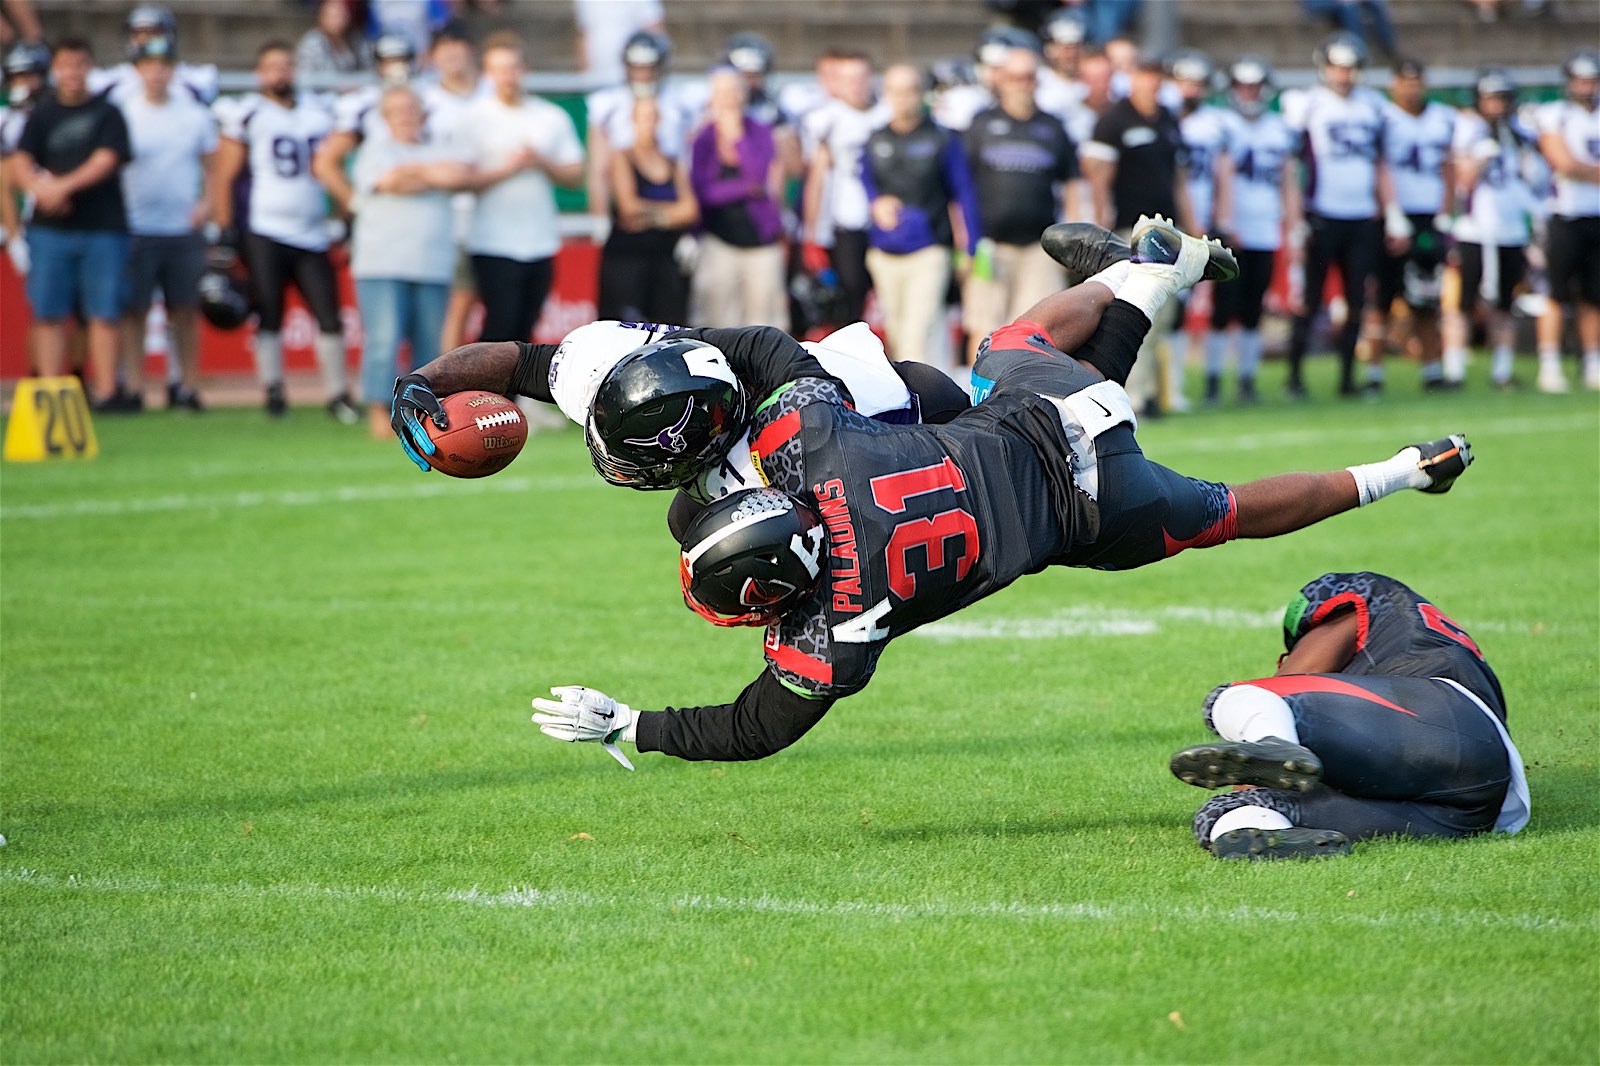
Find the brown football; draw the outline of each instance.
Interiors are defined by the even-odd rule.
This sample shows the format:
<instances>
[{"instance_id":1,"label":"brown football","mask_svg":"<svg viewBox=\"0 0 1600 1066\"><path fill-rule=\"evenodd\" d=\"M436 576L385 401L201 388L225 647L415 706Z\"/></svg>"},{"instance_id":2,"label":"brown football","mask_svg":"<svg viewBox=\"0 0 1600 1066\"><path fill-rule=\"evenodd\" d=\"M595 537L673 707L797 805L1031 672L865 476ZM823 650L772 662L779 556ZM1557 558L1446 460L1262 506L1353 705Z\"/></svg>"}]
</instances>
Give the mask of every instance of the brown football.
<instances>
[{"instance_id":1,"label":"brown football","mask_svg":"<svg viewBox=\"0 0 1600 1066\"><path fill-rule=\"evenodd\" d=\"M435 454L425 457L432 468L453 477L476 478L491 475L506 467L519 453L528 438L528 422L520 408L507 397L489 391L468 391L442 396L440 401L450 426L442 431L426 416L421 420L436 448Z\"/></svg>"}]
</instances>

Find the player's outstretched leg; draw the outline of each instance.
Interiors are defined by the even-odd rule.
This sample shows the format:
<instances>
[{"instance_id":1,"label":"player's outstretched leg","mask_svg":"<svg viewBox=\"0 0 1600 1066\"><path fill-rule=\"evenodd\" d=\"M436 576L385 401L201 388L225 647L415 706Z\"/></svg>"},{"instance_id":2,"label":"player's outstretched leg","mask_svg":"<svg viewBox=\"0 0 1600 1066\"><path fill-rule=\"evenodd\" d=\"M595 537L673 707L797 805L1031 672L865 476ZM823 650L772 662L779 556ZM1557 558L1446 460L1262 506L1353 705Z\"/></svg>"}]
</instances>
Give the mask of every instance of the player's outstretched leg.
<instances>
[{"instance_id":1,"label":"player's outstretched leg","mask_svg":"<svg viewBox=\"0 0 1600 1066\"><path fill-rule=\"evenodd\" d=\"M1313 828L1300 825L1300 805L1297 793L1266 788L1254 788L1214 795L1196 811L1192 826L1198 843L1217 858L1256 861L1329 858L1349 853L1351 846L1348 836L1335 830Z\"/></svg>"}]
</instances>

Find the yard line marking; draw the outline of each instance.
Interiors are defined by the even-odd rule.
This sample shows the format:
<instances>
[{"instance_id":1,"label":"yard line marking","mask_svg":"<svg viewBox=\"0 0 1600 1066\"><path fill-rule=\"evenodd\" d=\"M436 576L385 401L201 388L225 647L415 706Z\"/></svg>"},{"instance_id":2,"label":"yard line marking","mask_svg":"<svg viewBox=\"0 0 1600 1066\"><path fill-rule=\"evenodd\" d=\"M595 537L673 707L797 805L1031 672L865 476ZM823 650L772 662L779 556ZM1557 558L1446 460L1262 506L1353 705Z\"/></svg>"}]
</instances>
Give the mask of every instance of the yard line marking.
<instances>
[{"instance_id":1,"label":"yard line marking","mask_svg":"<svg viewBox=\"0 0 1600 1066\"><path fill-rule=\"evenodd\" d=\"M89 516L114 516L160 512L216 510L270 506L286 507L374 501L405 500L465 493L508 493L586 489L604 486L598 478L587 476L536 478L437 479L414 485L384 485L344 486L332 489L249 492L215 495L174 494L145 498L65 501L55 504L0 506L0 519L48 519Z\"/></svg>"},{"instance_id":2,"label":"yard line marking","mask_svg":"<svg viewBox=\"0 0 1600 1066\"><path fill-rule=\"evenodd\" d=\"M1112 608L1099 605L1081 605L1062 608L1043 615L976 620L951 617L920 627L910 635L943 642L988 639L1017 640L1044 640L1086 636L1095 637L1148 636L1160 633L1166 628L1191 628L1277 630L1282 626L1283 610L1255 611L1219 607L1172 605L1149 608ZM1531 631L1534 621L1512 622L1463 618L1462 625L1472 632L1514 633ZM1544 632L1551 632L1555 627L1546 623Z\"/></svg>"},{"instance_id":3,"label":"yard line marking","mask_svg":"<svg viewBox=\"0 0 1600 1066\"><path fill-rule=\"evenodd\" d=\"M1174 452L1247 452L1282 447L1307 446L1326 442L1329 437L1325 429L1287 430L1240 436L1186 437L1177 441L1163 441L1162 449ZM1495 436L1514 436L1537 435L1596 428L1600 423L1593 414L1579 414L1541 419L1516 417L1492 419L1469 425L1464 431L1476 441ZM1426 436L1439 430L1430 414L1428 423L1413 421L1401 424L1384 423L1342 428L1339 435L1341 441L1393 440L1411 436Z\"/></svg>"},{"instance_id":4,"label":"yard line marking","mask_svg":"<svg viewBox=\"0 0 1600 1066\"><path fill-rule=\"evenodd\" d=\"M1600 917L1578 920L1541 915L1480 911L1385 911L1374 914L1318 914L1243 905L1225 908L1088 902L1057 903L926 901L919 902L813 901L768 896L742 897L694 894L652 898L641 896L616 897L569 890L519 886L496 892L479 889L415 890L391 886L332 886L312 884L191 883L111 876L53 875L26 868L0 870L0 884L16 884L60 892L95 894L176 894L252 900L266 899L362 901L367 900L399 904L439 904L486 908L539 909L647 908L675 913L683 911L771 914L831 918L863 917L893 921L1004 918L1069 922L1079 921L1172 920L1184 922L1283 923L1318 921L1373 927L1417 925L1559 931L1600 929Z\"/></svg>"}]
</instances>

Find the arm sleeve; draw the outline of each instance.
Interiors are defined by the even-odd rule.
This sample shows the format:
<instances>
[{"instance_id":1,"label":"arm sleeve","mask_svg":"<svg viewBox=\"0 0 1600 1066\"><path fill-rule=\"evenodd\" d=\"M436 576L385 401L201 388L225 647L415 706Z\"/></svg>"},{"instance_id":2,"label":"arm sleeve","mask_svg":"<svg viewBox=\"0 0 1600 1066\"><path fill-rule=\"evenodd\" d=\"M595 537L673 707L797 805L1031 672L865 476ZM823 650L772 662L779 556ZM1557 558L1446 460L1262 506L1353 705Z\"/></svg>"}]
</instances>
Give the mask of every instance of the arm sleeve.
<instances>
[{"instance_id":1,"label":"arm sleeve","mask_svg":"<svg viewBox=\"0 0 1600 1066\"><path fill-rule=\"evenodd\" d=\"M972 179L964 144L959 136L951 134L946 137L941 157L941 169L952 199L956 202L963 217L966 231L966 244L964 250L969 255L973 254L981 234L975 183Z\"/></svg>"},{"instance_id":2,"label":"arm sleeve","mask_svg":"<svg viewBox=\"0 0 1600 1066\"><path fill-rule=\"evenodd\" d=\"M759 678L744 689L734 703L730 704L640 712L637 730L637 747L641 752L656 751L687 760L746 761L767 757L794 743L822 719L835 700L806 698L783 685L770 671L764 671Z\"/></svg>"},{"instance_id":3,"label":"arm sleeve","mask_svg":"<svg viewBox=\"0 0 1600 1066\"><path fill-rule=\"evenodd\" d=\"M511 386L513 395L524 395L546 403L555 403L550 385L549 376L551 361L557 350L558 345L518 342L519 358L512 377Z\"/></svg>"},{"instance_id":4,"label":"arm sleeve","mask_svg":"<svg viewBox=\"0 0 1600 1066\"><path fill-rule=\"evenodd\" d=\"M749 394L758 400L763 400L784 385L804 377L818 378L835 383L849 402L854 401L843 381L826 370L822 364L794 338L776 327L761 326L737 328L699 328L686 330L671 336L687 336L702 340L719 348L726 356L730 366Z\"/></svg>"}]
</instances>

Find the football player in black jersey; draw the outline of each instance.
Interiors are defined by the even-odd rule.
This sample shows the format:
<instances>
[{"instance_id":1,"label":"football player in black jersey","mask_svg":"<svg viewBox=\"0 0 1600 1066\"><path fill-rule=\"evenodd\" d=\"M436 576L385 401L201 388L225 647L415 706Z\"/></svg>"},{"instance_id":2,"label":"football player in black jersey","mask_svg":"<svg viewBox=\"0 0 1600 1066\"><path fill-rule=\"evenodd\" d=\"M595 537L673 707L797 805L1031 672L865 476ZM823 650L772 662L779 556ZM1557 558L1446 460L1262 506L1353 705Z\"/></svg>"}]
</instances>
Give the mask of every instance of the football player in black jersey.
<instances>
[{"instance_id":1,"label":"football player in black jersey","mask_svg":"<svg viewBox=\"0 0 1600 1066\"><path fill-rule=\"evenodd\" d=\"M1205 724L1222 740L1185 749L1172 757L1171 770L1183 781L1201 787L1252 786L1218 794L1201 806L1193 821L1197 841L1219 858L1264 859L1328 857L1349 852L1351 841L1383 835L1460 837L1494 830L1515 833L1527 823L1531 807L1521 758L1506 729L1506 705L1500 684L1473 638L1429 602L1394 578L1366 572L1326 574L1306 585L1290 603L1284 622L1285 653L1274 676L1222 685L1205 700Z\"/></svg>"},{"instance_id":2,"label":"football player in black jersey","mask_svg":"<svg viewBox=\"0 0 1600 1066\"><path fill-rule=\"evenodd\" d=\"M976 405L943 426L891 425L858 415L832 379L798 378L765 400L753 413L750 451L767 488L736 491L711 504L682 530L680 570L687 605L719 625L766 625L766 669L730 704L641 712L592 689L567 685L536 701L535 721L546 734L565 741L625 742L688 759L753 760L783 749L816 724L835 701L865 687L890 639L961 609L1025 575L1055 564L1125 570L1235 538L1278 536L1408 487L1443 493L1472 459L1460 436L1406 448L1389 460L1327 473L1281 475L1234 486L1184 477L1145 458L1135 439L1132 405L1122 387L1156 307L1203 277L1226 281L1238 272L1232 254L1217 244L1185 235L1164 219L1145 219L1132 232L1133 257L1037 304L1027 316L991 335L974 371ZM673 335L629 357L668 374L709 358L703 339ZM692 408L678 400L650 404L655 419L634 424L674 445ZM753 330L719 343L779 344L777 331ZM613 463L603 441L590 434L597 467Z\"/></svg>"}]
</instances>

